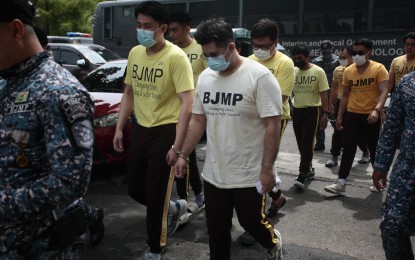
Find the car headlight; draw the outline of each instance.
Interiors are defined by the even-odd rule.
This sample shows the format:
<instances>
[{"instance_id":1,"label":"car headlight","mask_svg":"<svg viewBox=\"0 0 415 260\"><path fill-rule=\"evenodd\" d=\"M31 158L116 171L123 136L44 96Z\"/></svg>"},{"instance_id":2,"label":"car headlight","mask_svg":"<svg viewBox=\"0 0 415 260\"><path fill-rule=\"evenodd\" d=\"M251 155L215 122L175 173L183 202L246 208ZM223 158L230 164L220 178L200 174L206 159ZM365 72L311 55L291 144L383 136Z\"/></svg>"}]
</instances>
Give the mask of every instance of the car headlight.
<instances>
[{"instance_id":1,"label":"car headlight","mask_svg":"<svg viewBox=\"0 0 415 260\"><path fill-rule=\"evenodd\" d=\"M100 117L94 119L94 126L100 128L105 127L116 126L119 114L119 113L114 113L110 114Z\"/></svg>"}]
</instances>

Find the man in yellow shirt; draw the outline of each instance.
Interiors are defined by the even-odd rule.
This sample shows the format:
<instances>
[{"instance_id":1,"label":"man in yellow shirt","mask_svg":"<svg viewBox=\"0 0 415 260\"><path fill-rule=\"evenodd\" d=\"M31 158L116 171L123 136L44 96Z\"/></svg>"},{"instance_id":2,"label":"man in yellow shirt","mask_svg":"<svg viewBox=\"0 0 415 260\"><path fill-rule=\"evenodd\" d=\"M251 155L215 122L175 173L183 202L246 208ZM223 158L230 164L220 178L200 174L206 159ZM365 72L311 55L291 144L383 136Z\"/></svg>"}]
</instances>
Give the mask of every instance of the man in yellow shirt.
<instances>
[{"instance_id":1,"label":"man in yellow shirt","mask_svg":"<svg viewBox=\"0 0 415 260\"><path fill-rule=\"evenodd\" d=\"M192 20L189 14L184 11L177 11L170 16L169 33L169 39L186 53L192 66L193 75L195 86L200 73L208 67L204 59L202 59L202 47L189 35L191 22ZM189 156L189 174L184 178L180 178L176 179L177 191L178 194L181 199L187 199L188 195L188 182L191 185L195 195L195 202L199 210L204 207L204 196L202 188L202 183L199 170L198 169L196 156L196 152L194 149Z\"/></svg>"},{"instance_id":2,"label":"man in yellow shirt","mask_svg":"<svg viewBox=\"0 0 415 260\"><path fill-rule=\"evenodd\" d=\"M275 21L268 19L261 19L252 27L251 36L254 54L248 57L251 59L258 62L268 68L277 80L280 86L282 95L283 109L283 113L281 117L281 132L280 141L289 119L291 118L290 113L289 97L291 96L295 78L293 61L287 56L277 50L278 38L278 26ZM268 217L274 217L278 211L286 202L285 196L281 194L281 189L275 194L270 191L270 195L273 199L270 209L266 212Z\"/></svg>"},{"instance_id":3,"label":"man in yellow shirt","mask_svg":"<svg viewBox=\"0 0 415 260\"><path fill-rule=\"evenodd\" d=\"M299 169L299 174L294 183L295 186L301 189L305 189L305 182L314 179L315 175L312 165L314 140L317 128L324 129L327 127L328 117L328 97L327 93L329 87L326 75L322 68L309 62L310 56L310 51L307 45L303 44L299 44L294 47L291 52L295 67L295 81L293 91L294 96L292 101L293 107L293 127L301 157ZM323 110L319 124L320 106Z\"/></svg>"},{"instance_id":4,"label":"man in yellow shirt","mask_svg":"<svg viewBox=\"0 0 415 260\"><path fill-rule=\"evenodd\" d=\"M170 201L171 190L174 179L174 174L171 168L179 157L191 114L194 86L190 62L184 52L177 46L165 40L164 35L168 28L168 12L165 6L155 1L146 1L137 6L135 13L137 25L137 38L141 45L134 47L129 54L124 94L122 98L120 112L113 142L115 151L123 151L123 139L122 130L133 110L137 120L135 136L130 148L127 173L129 195L139 203L147 206L147 243L150 248L150 252L146 254L145 259L156 260L161 259L161 250L166 244L167 236L175 232L179 224L180 217L186 213L187 205L186 200Z\"/></svg>"},{"instance_id":5,"label":"man in yellow shirt","mask_svg":"<svg viewBox=\"0 0 415 260\"><path fill-rule=\"evenodd\" d=\"M339 58L340 66L336 67L333 73L332 86L330 93L329 106L330 114L335 118L337 118L339 107L343 92L342 79L343 81L343 75L345 68L353 64L352 54L353 50L353 46L345 46L340 49ZM343 146L343 131L335 128L335 120L333 124L334 130L332 137L332 143L331 150L332 158L326 162L325 167L331 168L338 165L338 157L340 153ZM363 153L362 158L357 162L361 164L365 164L370 162L369 153L365 139L361 138L358 144Z\"/></svg>"},{"instance_id":6,"label":"man in yellow shirt","mask_svg":"<svg viewBox=\"0 0 415 260\"><path fill-rule=\"evenodd\" d=\"M343 129L343 152L337 182L331 185L325 186L325 191L344 196L346 188L346 181L352 166L359 139L363 136L367 142L372 166L375 159L375 153L381 126L381 112L388 94L388 72L382 64L373 61L369 59L372 53L373 42L365 38L354 41L354 44L352 56L354 63L345 69L343 76L343 94L340 105L336 126L339 129ZM343 124L343 116L347 108L347 114L344 118Z\"/></svg>"},{"instance_id":7,"label":"man in yellow shirt","mask_svg":"<svg viewBox=\"0 0 415 260\"><path fill-rule=\"evenodd\" d=\"M394 59L391 64L389 74L389 88L392 93L394 89L399 83L399 82L403 76L415 70L415 32L409 32L404 38L404 50L405 54Z\"/></svg>"}]
</instances>

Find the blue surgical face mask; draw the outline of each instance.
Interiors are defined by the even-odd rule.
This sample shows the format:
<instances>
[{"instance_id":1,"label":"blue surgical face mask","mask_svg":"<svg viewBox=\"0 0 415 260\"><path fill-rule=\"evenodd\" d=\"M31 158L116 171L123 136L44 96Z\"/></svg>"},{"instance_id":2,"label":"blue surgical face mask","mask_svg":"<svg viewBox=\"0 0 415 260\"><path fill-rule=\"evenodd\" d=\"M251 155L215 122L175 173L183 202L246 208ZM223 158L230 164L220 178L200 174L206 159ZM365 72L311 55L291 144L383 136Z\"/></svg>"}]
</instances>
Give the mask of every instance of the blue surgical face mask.
<instances>
[{"instance_id":1,"label":"blue surgical face mask","mask_svg":"<svg viewBox=\"0 0 415 260\"><path fill-rule=\"evenodd\" d=\"M225 53L225 54L219 55L215 57L206 57L206 61L208 65L209 68L215 71L223 71L227 69L230 63L230 59L229 61L226 61L225 56L227 52L228 51L228 47Z\"/></svg>"},{"instance_id":2,"label":"blue surgical face mask","mask_svg":"<svg viewBox=\"0 0 415 260\"><path fill-rule=\"evenodd\" d=\"M154 35L157 30L161 28L161 26L155 31L140 29L136 29L137 33L137 38L140 44L147 48L149 48L155 45L156 44L156 40L154 40Z\"/></svg>"}]
</instances>

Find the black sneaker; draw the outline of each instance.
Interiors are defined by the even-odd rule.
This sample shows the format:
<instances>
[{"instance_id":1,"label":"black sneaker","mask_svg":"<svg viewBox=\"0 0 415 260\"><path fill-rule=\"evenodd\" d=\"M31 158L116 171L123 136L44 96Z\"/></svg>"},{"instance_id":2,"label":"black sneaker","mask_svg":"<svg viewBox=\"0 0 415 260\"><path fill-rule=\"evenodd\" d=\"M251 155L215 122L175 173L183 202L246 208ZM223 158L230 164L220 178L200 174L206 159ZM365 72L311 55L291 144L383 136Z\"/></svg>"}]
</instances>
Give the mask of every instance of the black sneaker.
<instances>
[{"instance_id":1,"label":"black sneaker","mask_svg":"<svg viewBox=\"0 0 415 260\"><path fill-rule=\"evenodd\" d=\"M309 172L306 174L305 179L307 181L316 179L315 178L315 168L311 168Z\"/></svg>"},{"instance_id":2,"label":"black sneaker","mask_svg":"<svg viewBox=\"0 0 415 260\"><path fill-rule=\"evenodd\" d=\"M324 151L325 149L325 145L323 144L324 145L319 144L316 144L314 148L314 151Z\"/></svg>"},{"instance_id":3,"label":"black sneaker","mask_svg":"<svg viewBox=\"0 0 415 260\"><path fill-rule=\"evenodd\" d=\"M95 247L99 245L103 238L105 233L105 229L103 221L104 215L104 213L102 209L98 209L98 218L96 222L88 227L89 232L90 236L90 240L92 247Z\"/></svg>"},{"instance_id":4,"label":"black sneaker","mask_svg":"<svg viewBox=\"0 0 415 260\"><path fill-rule=\"evenodd\" d=\"M294 187L295 186L301 189L304 189L304 184L306 180L306 174L301 172L300 172L294 183Z\"/></svg>"}]
</instances>

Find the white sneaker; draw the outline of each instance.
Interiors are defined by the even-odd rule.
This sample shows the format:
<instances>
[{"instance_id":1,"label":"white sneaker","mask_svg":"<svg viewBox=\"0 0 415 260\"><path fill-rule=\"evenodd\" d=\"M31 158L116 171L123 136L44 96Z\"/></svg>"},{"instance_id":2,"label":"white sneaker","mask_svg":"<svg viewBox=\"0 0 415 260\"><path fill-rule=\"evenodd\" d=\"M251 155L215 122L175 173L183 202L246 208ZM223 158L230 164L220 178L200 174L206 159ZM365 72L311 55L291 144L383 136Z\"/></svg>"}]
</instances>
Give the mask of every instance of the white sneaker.
<instances>
[{"instance_id":1,"label":"white sneaker","mask_svg":"<svg viewBox=\"0 0 415 260\"><path fill-rule=\"evenodd\" d=\"M179 226L180 222L180 218L185 214L187 213L187 204L186 200L180 199L175 202L177 209L176 213L172 215L168 215L168 222L167 231L167 235L170 236L176 231Z\"/></svg>"},{"instance_id":2,"label":"white sneaker","mask_svg":"<svg viewBox=\"0 0 415 260\"><path fill-rule=\"evenodd\" d=\"M282 238L280 233L278 230L274 229L274 231L277 237L277 242L275 247L271 249L265 251L265 260L281 260L283 259L282 244Z\"/></svg>"},{"instance_id":3,"label":"white sneaker","mask_svg":"<svg viewBox=\"0 0 415 260\"><path fill-rule=\"evenodd\" d=\"M370 190L371 192L383 192L384 190L385 189L381 189L380 191L379 190L378 191L376 187L372 186L370 186Z\"/></svg>"},{"instance_id":4,"label":"white sneaker","mask_svg":"<svg viewBox=\"0 0 415 260\"><path fill-rule=\"evenodd\" d=\"M332 193L340 195L345 195L346 186L344 185L342 185L336 182L336 183L329 185L324 188L324 190L330 193Z\"/></svg>"}]
</instances>

